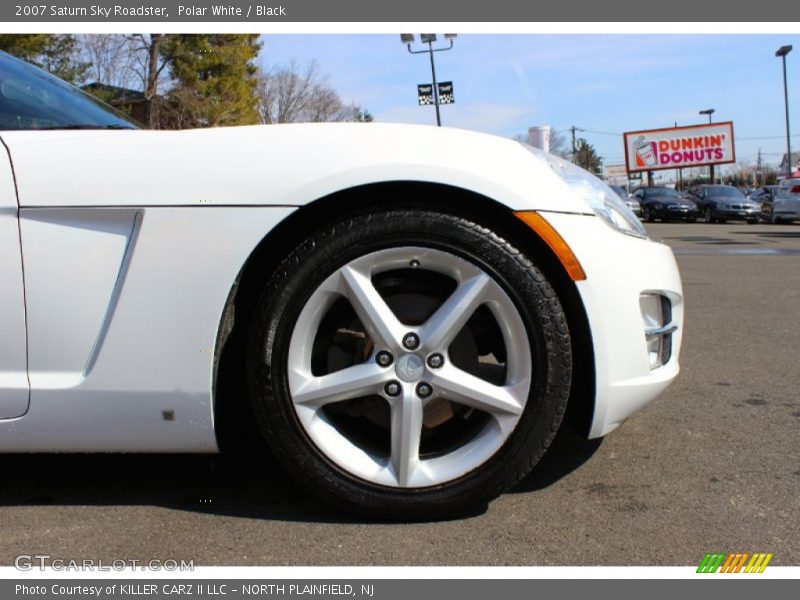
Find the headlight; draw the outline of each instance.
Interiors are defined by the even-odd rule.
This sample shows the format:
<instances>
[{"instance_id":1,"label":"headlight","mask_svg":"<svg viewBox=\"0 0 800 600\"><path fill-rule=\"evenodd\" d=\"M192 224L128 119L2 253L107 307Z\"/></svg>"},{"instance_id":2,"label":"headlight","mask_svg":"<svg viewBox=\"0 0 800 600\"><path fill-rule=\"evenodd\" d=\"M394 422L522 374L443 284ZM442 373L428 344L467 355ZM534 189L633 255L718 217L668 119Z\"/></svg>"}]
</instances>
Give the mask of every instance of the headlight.
<instances>
[{"instance_id":1,"label":"headlight","mask_svg":"<svg viewBox=\"0 0 800 600\"><path fill-rule=\"evenodd\" d=\"M605 183L590 173L568 161L522 144L539 158L546 160L551 168L577 193L586 201L598 217L611 227L622 233L644 238L648 237L646 230L638 218L619 196Z\"/></svg>"}]
</instances>

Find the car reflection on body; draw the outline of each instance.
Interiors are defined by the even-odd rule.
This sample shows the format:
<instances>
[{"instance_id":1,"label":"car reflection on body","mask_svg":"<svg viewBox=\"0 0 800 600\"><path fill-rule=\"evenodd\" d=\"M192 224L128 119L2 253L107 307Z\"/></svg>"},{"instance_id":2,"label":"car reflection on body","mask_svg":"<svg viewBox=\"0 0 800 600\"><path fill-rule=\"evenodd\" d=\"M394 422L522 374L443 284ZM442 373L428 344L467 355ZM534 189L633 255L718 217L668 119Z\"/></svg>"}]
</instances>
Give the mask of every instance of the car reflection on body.
<instances>
[{"instance_id":1,"label":"car reflection on body","mask_svg":"<svg viewBox=\"0 0 800 600\"><path fill-rule=\"evenodd\" d=\"M641 208L640 204L638 200L632 198L627 192L624 187L617 185L610 185L611 189L622 199L636 216L641 218L642 214Z\"/></svg>"}]
</instances>

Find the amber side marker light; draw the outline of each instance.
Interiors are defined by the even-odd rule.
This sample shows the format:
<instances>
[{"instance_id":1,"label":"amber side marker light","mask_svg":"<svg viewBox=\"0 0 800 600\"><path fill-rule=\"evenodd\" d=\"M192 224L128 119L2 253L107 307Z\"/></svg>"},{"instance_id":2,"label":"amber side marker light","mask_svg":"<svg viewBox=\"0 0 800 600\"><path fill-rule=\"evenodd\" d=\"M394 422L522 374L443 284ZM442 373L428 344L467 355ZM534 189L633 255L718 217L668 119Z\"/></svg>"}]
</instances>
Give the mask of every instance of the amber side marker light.
<instances>
[{"instance_id":1,"label":"amber side marker light","mask_svg":"<svg viewBox=\"0 0 800 600\"><path fill-rule=\"evenodd\" d=\"M572 251L564 240L550 224L540 215L536 212L532 211L519 211L514 213L516 217L520 219L538 235L550 248L554 252L572 280L577 281L586 279L586 275L579 262Z\"/></svg>"}]
</instances>

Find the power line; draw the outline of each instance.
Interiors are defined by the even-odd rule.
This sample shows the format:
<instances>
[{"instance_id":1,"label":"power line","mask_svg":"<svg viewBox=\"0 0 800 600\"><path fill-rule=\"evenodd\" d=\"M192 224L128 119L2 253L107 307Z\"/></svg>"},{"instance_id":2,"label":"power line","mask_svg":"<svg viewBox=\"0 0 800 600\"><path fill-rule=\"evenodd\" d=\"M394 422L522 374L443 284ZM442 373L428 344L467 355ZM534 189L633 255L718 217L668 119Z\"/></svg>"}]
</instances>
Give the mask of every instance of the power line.
<instances>
[{"instance_id":1,"label":"power line","mask_svg":"<svg viewBox=\"0 0 800 600\"><path fill-rule=\"evenodd\" d=\"M764 136L738 136L734 136L735 141L753 141L778 139L782 140L785 139L785 135ZM620 137L625 134L622 132L612 132L574 126L575 130L593 134ZM557 133L571 133L573 129L572 127L566 130L552 130ZM800 138L800 134L791 135L792 138Z\"/></svg>"}]
</instances>

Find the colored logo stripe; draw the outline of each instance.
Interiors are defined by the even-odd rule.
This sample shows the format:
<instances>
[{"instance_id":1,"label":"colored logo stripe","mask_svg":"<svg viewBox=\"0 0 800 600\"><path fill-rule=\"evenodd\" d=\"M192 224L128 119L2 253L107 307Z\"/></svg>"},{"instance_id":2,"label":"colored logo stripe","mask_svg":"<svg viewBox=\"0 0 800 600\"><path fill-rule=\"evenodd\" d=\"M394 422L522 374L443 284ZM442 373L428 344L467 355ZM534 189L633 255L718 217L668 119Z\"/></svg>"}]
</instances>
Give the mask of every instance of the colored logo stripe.
<instances>
[{"instance_id":1,"label":"colored logo stripe","mask_svg":"<svg viewBox=\"0 0 800 600\"><path fill-rule=\"evenodd\" d=\"M766 567L772 559L773 555L772 553L764 554L766 553L757 553L759 554L754 554L750 562L744 570L745 573L763 573Z\"/></svg>"},{"instance_id":2,"label":"colored logo stripe","mask_svg":"<svg viewBox=\"0 0 800 600\"><path fill-rule=\"evenodd\" d=\"M773 553L756 553L752 554L746 553L706 553L697 569L697 573L736 573L742 572L747 573L763 573L773 557Z\"/></svg>"},{"instance_id":3,"label":"colored logo stripe","mask_svg":"<svg viewBox=\"0 0 800 600\"><path fill-rule=\"evenodd\" d=\"M696 572L701 573L715 573L726 557L726 554L722 553L707 553L701 562Z\"/></svg>"},{"instance_id":4,"label":"colored logo stripe","mask_svg":"<svg viewBox=\"0 0 800 600\"><path fill-rule=\"evenodd\" d=\"M722 566L721 573L730 573L739 572L750 555L747 553L730 553L728 558Z\"/></svg>"}]
</instances>

